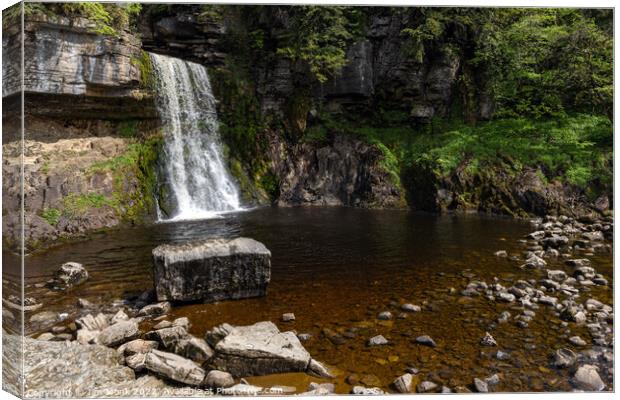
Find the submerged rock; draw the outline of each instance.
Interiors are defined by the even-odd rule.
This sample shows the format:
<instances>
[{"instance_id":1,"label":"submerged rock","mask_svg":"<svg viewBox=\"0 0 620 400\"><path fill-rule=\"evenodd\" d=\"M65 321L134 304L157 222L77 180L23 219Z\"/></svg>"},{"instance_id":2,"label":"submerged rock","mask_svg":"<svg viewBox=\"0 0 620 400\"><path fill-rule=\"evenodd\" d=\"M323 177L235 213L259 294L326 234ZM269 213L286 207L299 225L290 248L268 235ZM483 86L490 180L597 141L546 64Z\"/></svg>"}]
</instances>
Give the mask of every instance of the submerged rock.
<instances>
[{"instance_id":1,"label":"submerged rock","mask_svg":"<svg viewBox=\"0 0 620 400\"><path fill-rule=\"evenodd\" d=\"M497 346L497 342L489 332L485 332L485 336L480 340L480 344L484 346Z\"/></svg>"},{"instance_id":2,"label":"submerged rock","mask_svg":"<svg viewBox=\"0 0 620 400\"><path fill-rule=\"evenodd\" d=\"M368 346L375 346L388 344L388 340L383 336L381 335L377 335L368 340Z\"/></svg>"},{"instance_id":3,"label":"submerged rock","mask_svg":"<svg viewBox=\"0 0 620 400\"><path fill-rule=\"evenodd\" d=\"M420 335L422 336L418 336L415 341L419 344L424 345L431 347L436 347L437 345L436 343L430 336L426 335Z\"/></svg>"},{"instance_id":4,"label":"submerged rock","mask_svg":"<svg viewBox=\"0 0 620 400\"><path fill-rule=\"evenodd\" d=\"M288 372L305 372L310 364L311 356L304 348L293 332L280 332L272 322L260 322L250 326L240 326L233 328L228 335L219 341L215 347L215 353L209 362L210 366L216 369L229 372L234 376L244 376L263 375Z\"/></svg>"},{"instance_id":5,"label":"submerged rock","mask_svg":"<svg viewBox=\"0 0 620 400\"><path fill-rule=\"evenodd\" d=\"M606 386L598 374L597 367L593 365L585 364L587 365L580 366L575 373L572 379L572 383L579 389L587 391L602 391Z\"/></svg>"},{"instance_id":6,"label":"submerged rock","mask_svg":"<svg viewBox=\"0 0 620 400\"><path fill-rule=\"evenodd\" d=\"M249 238L217 239L178 245L161 245L153 250L154 276L157 297L159 301L167 300L184 301L205 301L210 302L228 299L237 299L265 295L270 278L271 266L270 261L271 253L262 243Z\"/></svg>"},{"instance_id":7,"label":"submerged rock","mask_svg":"<svg viewBox=\"0 0 620 400\"><path fill-rule=\"evenodd\" d=\"M73 262L67 262L61 266L55 275L56 282L60 284L62 288L67 289L81 284L88 280L88 273L81 263Z\"/></svg>"}]
</instances>

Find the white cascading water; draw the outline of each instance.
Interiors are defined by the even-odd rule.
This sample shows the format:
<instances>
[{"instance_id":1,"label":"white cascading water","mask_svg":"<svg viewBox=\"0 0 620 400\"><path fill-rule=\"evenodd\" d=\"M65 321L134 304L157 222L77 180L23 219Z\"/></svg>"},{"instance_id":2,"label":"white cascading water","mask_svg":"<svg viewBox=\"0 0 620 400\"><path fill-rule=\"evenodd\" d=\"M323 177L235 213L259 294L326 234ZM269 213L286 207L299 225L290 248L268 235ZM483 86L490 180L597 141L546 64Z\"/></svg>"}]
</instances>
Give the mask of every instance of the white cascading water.
<instances>
[{"instance_id":1,"label":"white cascading water","mask_svg":"<svg viewBox=\"0 0 620 400\"><path fill-rule=\"evenodd\" d=\"M157 83L158 110L165 125L164 138L165 163L164 167L167 181L175 201L176 212L169 220L182 220L212 218L222 213L241 209L238 190L223 162L215 103L206 68L198 64L167 56L150 54Z\"/></svg>"}]
</instances>

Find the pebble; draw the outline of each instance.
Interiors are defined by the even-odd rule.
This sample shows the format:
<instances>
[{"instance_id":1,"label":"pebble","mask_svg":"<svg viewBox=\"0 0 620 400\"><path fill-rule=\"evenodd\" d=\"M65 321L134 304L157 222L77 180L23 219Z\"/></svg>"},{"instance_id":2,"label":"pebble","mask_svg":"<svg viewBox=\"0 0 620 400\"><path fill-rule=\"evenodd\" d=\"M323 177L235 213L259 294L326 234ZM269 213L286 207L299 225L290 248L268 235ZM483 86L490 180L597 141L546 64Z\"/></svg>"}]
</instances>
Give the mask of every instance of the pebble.
<instances>
[{"instance_id":1,"label":"pebble","mask_svg":"<svg viewBox=\"0 0 620 400\"><path fill-rule=\"evenodd\" d=\"M432 347L436 347L437 345L436 343L430 336L426 335L421 335L423 336L418 336L415 341L419 344L420 344Z\"/></svg>"},{"instance_id":2,"label":"pebble","mask_svg":"<svg viewBox=\"0 0 620 400\"><path fill-rule=\"evenodd\" d=\"M574 336L569 338L569 342L574 345L577 346L582 347L587 345L587 342L580 337L578 336Z\"/></svg>"},{"instance_id":3,"label":"pebble","mask_svg":"<svg viewBox=\"0 0 620 400\"><path fill-rule=\"evenodd\" d=\"M408 303L407 304L403 304L401 307L401 310L408 312L420 312L421 310L421 306Z\"/></svg>"},{"instance_id":4,"label":"pebble","mask_svg":"<svg viewBox=\"0 0 620 400\"><path fill-rule=\"evenodd\" d=\"M474 378L474 386L477 392L482 393L488 393L488 386L486 382L478 378Z\"/></svg>"},{"instance_id":5,"label":"pebble","mask_svg":"<svg viewBox=\"0 0 620 400\"><path fill-rule=\"evenodd\" d=\"M295 321L295 317L294 313L286 313L282 314L282 318L281 316L283 322L290 322Z\"/></svg>"},{"instance_id":6,"label":"pebble","mask_svg":"<svg viewBox=\"0 0 620 400\"><path fill-rule=\"evenodd\" d=\"M571 350L566 348L562 348L555 351L553 358L553 366L557 368L566 368L572 366L576 362L577 358L576 354Z\"/></svg>"},{"instance_id":7,"label":"pebble","mask_svg":"<svg viewBox=\"0 0 620 400\"><path fill-rule=\"evenodd\" d=\"M578 388L582 390L589 391L600 391L604 389L606 385L605 384L600 377L597 370L597 366L587 364L579 367L575 373L572 380L573 384Z\"/></svg>"},{"instance_id":8,"label":"pebble","mask_svg":"<svg viewBox=\"0 0 620 400\"><path fill-rule=\"evenodd\" d=\"M391 320L393 317L391 312L387 311L382 311L384 312L379 313L377 317L377 319L382 320Z\"/></svg>"},{"instance_id":9,"label":"pebble","mask_svg":"<svg viewBox=\"0 0 620 400\"><path fill-rule=\"evenodd\" d=\"M480 340L480 344L484 346L497 346L497 342L489 332L485 332L485 336Z\"/></svg>"},{"instance_id":10,"label":"pebble","mask_svg":"<svg viewBox=\"0 0 620 400\"><path fill-rule=\"evenodd\" d=\"M388 340L383 336L382 335L378 335L373 337L367 342L368 346L375 346L388 344Z\"/></svg>"},{"instance_id":11,"label":"pebble","mask_svg":"<svg viewBox=\"0 0 620 400\"><path fill-rule=\"evenodd\" d=\"M405 374L397 378L393 383L393 385L397 392L402 393L409 393L411 390L413 379L413 375L408 373Z\"/></svg>"},{"instance_id":12,"label":"pebble","mask_svg":"<svg viewBox=\"0 0 620 400\"><path fill-rule=\"evenodd\" d=\"M437 384L431 381L424 381L417 385L417 392L422 393L424 393L436 390L439 386Z\"/></svg>"}]
</instances>

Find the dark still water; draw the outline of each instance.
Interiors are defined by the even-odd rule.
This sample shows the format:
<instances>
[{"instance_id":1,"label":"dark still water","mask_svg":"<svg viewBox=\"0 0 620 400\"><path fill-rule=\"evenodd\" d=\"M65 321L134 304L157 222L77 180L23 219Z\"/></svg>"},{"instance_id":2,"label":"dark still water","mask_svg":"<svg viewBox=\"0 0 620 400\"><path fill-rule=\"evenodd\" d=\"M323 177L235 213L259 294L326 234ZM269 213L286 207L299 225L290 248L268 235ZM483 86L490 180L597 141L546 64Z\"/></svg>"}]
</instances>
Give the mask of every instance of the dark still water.
<instances>
[{"instance_id":1,"label":"dark still water","mask_svg":"<svg viewBox=\"0 0 620 400\"><path fill-rule=\"evenodd\" d=\"M339 374L336 380L338 393L351 390L345 379L349 375L361 380L361 385L388 388L390 383L412 366L420 369L419 380L429 379L451 387L470 386L474 377L485 378L497 372L500 376L497 391L571 390L567 372L549 367L549 354L560 347L570 347L567 338L579 334L589 342L588 331L573 325L566 327L544 307L536 311L536 316L524 330L511 323L495 326L496 317L505 309L517 316L522 306L491 302L484 298L463 298L458 294L472 278L492 283L495 277L506 286L518 279L539 279L538 273L517 269L521 262L495 258L493 252L502 249L520 257L526 246L517 240L533 230L528 222L477 216L436 216L399 211L365 210L346 208L264 208L212 220L161 224L145 227L117 230L94 235L91 240L61 246L26 258L27 294L44 303L44 309L75 314L77 297L99 304L108 304L115 300L134 296L152 287L151 250L159 244L215 237L247 236L263 242L272 252L272 279L266 297L213 304L194 304L175 307L171 317L188 316L193 325L191 331L201 338L206 330L220 323L249 324L270 319L282 329L312 334L312 338L304 344L313 357L333 367ZM83 263L91 275L88 282L63 296L34 286L48 280L59 266L68 260ZM252 383L293 385L303 392L312 378L300 373L247 379ZM594 267L612 282L611 255L592 257ZM422 312L409 314L406 319L396 319L402 303L422 305ZM478 341L489 330L500 344L498 348L482 348ZM595 287L591 292L601 301L612 304L612 289ZM386 346L366 347L367 340L380 333L391 342ZM430 335L437 343L436 349L419 345L413 339L422 334ZM390 321L378 321L377 313L390 310L395 318ZM297 321L290 323L279 322L284 312L294 312ZM498 349L510 354L510 359L501 361L493 357ZM4 263L15 261L12 256L4 254Z\"/></svg>"}]
</instances>

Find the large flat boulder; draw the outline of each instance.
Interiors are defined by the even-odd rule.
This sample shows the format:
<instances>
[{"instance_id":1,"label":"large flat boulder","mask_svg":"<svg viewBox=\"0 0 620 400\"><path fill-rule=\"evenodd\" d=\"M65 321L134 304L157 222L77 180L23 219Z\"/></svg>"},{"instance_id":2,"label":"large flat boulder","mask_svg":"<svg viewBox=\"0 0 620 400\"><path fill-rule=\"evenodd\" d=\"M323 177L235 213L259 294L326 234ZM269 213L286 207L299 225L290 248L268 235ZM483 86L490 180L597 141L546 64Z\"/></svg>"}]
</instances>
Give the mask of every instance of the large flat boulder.
<instances>
[{"instance_id":1,"label":"large flat boulder","mask_svg":"<svg viewBox=\"0 0 620 400\"><path fill-rule=\"evenodd\" d=\"M203 301L208 302L261 296L265 295L270 278L271 267L270 260L271 253L262 243L249 238L217 239L177 245L163 244L153 250L154 272L154 282L158 301L172 300L177 301Z\"/></svg>"},{"instance_id":2,"label":"large flat boulder","mask_svg":"<svg viewBox=\"0 0 620 400\"><path fill-rule=\"evenodd\" d=\"M310 364L311 356L304 348L293 332L280 332L276 325L271 322L259 322L250 326L237 326L228 335L218 342L215 348L215 353L209 361L210 366L214 369L231 373L235 377L264 375L289 372L305 372Z\"/></svg>"}]
</instances>

